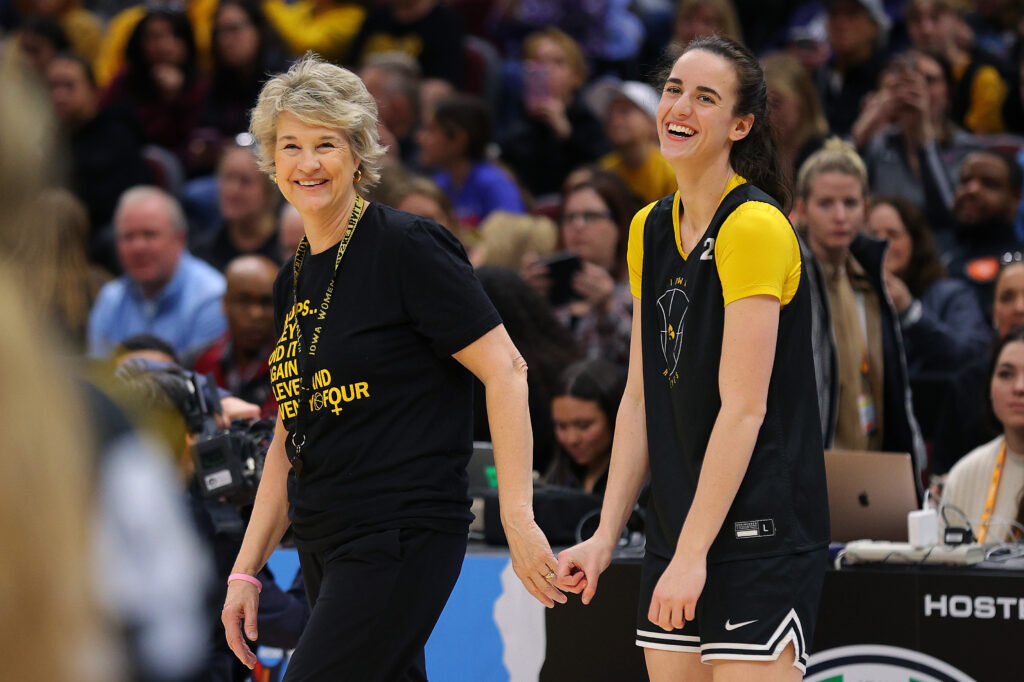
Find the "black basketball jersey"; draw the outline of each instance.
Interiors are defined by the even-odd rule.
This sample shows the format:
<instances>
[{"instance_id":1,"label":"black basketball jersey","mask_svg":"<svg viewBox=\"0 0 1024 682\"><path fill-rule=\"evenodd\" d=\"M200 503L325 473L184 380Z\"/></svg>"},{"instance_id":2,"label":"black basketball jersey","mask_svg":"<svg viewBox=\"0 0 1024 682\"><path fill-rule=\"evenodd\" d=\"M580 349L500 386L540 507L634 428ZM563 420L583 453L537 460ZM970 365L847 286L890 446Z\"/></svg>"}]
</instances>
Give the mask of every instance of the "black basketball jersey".
<instances>
[{"instance_id":1,"label":"black basketball jersey","mask_svg":"<svg viewBox=\"0 0 1024 682\"><path fill-rule=\"evenodd\" d=\"M656 202L645 221L641 293L643 369L651 479L647 516L647 551L671 558L695 493L705 451L721 405L718 383L724 324L723 290L713 251L718 232L728 216L745 201L760 201L779 207L766 193L746 182L736 187L724 198L696 249L684 260L677 251L672 216L674 194ZM793 299L781 309L777 344L767 399L767 410L748 468L721 529L709 551L709 563L800 552L828 545L829 523L822 443L811 344L811 305L806 277L802 273Z\"/></svg>"}]
</instances>

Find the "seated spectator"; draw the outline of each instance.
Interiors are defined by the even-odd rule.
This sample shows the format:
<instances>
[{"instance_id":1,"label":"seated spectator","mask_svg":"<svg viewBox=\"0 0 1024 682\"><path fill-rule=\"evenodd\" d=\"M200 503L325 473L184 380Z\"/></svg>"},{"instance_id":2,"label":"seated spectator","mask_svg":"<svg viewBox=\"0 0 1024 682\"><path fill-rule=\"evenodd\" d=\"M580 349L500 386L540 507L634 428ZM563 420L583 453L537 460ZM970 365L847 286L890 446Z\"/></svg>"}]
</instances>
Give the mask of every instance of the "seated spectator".
<instances>
[{"instance_id":1,"label":"seated spectator","mask_svg":"<svg viewBox=\"0 0 1024 682\"><path fill-rule=\"evenodd\" d=\"M389 2L376 3L371 6L353 43L347 62L359 68L373 55L397 50L408 54L418 62L424 80L438 79L446 81L456 88L461 87L465 72L464 39L465 32L462 17L458 12L439 0L394 0Z\"/></svg>"},{"instance_id":2,"label":"seated spectator","mask_svg":"<svg viewBox=\"0 0 1024 682\"><path fill-rule=\"evenodd\" d=\"M864 97L875 88L886 61L884 47L891 22L882 5L881 0L827 0L826 5L828 39L833 51L832 56L815 74L816 84L831 131L840 136L848 135L861 107Z\"/></svg>"},{"instance_id":3,"label":"seated spectator","mask_svg":"<svg viewBox=\"0 0 1024 682\"><path fill-rule=\"evenodd\" d=\"M988 372L992 359L990 351L976 356L957 373L940 407L933 447L933 474L943 475L966 453L995 436L985 418L984 404L987 390ZM995 293L992 305L992 314L996 337L1001 338L1007 335L1013 327L1024 324L1024 265L1019 251L1004 254L999 272L994 284Z\"/></svg>"},{"instance_id":4,"label":"seated spectator","mask_svg":"<svg viewBox=\"0 0 1024 682\"><path fill-rule=\"evenodd\" d=\"M801 168L797 178L795 214L806 241L801 242L802 257L810 286L812 305L812 335L824 446L855 450L879 450L913 453L917 473L927 465L924 445L913 412L898 315L891 305L884 278L883 262L885 244L861 233L866 224L867 176L863 163L851 145L832 137L822 149L811 155Z\"/></svg>"},{"instance_id":5,"label":"seated spectator","mask_svg":"<svg viewBox=\"0 0 1024 682\"><path fill-rule=\"evenodd\" d=\"M999 269L999 258L1004 253L1017 250L1020 245L1015 236L1014 223L1021 197L1022 170L1013 158L1006 154L992 150L971 152L962 164L953 202L954 227L951 245L944 254L951 275L963 279L971 284L987 314L993 297L993 284Z\"/></svg>"},{"instance_id":6,"label":"seated spectator","mask_svg":"<svg viewBox=\"0 0 1024 682\"><path fill-rule=\"evenodd\" d=\"M1024 524L1024 503L1021 498L1024 487L1024 411L1020 407L1024 400L1024 327L1013 328L996 346L988 374L988 405L995 420L1001 428L1001 435L965 455L950 470L942 492L942 504L955 506L956 510L947 508L942 515L940 534L946 525L963 526L964 516L981 544L994 544L1013 541L1020 537L1021 531L1012 524ZM995 486L995 499L991 500L991 486Z\"/></svg>"},{"instance_id":7,"label":"seated spectator","mask_svg":"<svg viewBox=\"0 0 1024 682\"><path fill-rule=\"evenodd\" d=\"M114 15L107 24L94 66L97 82L101 88L105 88L124 68L127 49L131 37L138 24L147 16L150 6L144 2L126 8ZM200 63L209 64L210 40L212 32L213 17L218 5L218 0L185 0L177 6L183 6L183 10L191 26Z\"/></svg>"},{"instance_id":8,"label":"seated spectator","mask_svg":"<svg viewBox=\"0 0 1024 682\"><path fill-rule=\"evenodd\" d=\"M200 125L190 143L189 154L194 159L193 167L205 171L216 163L223 143L248 130L249 112L255 105L260 90L269 75L286 70L288 62L279 44L279 39L270 26L259 5L253 0L221 0L214 17L212 40L212 72L211 85L204 102Z\"/></svg>"},{"instance_id":9,"label":"seated spectator","mask_svg":"<svg viewBox=\"0 0 1024 682\"><path fill-rule=\"evenodd\" d=\"M625 184L615 174L597 172L591 181L577 185L565 196L562 203L561 228L562 240L567 250L580 256L582 267L573 277L573 286L577 299L556 309L557 318L569 329L586 358L602 358L624 369L628 366L632 319L633 298L626 277L626 249L629 226L637 207ZM547 267L528 256L522 270L525 279L545 296L550 285Z\"/></svg>"},{"instance_id":10,"label":"seated spectator","mask_svg":"<svg viewBox=\"0 0 1024 682\"><path fill-rule=\"evenodd\" d=\"M655 122L660 95L653 87L638 81L607 80L596 84L585 95L602 120L605 134L614 151L599 160L599 165L619 175L642 204L653 202L677 190L674 169L661 157Z\"/></svg>"},{"instance_id":11,"label":"seated spectator","mask_svg":"<svg viewBox=\"0 0 1024 682\"><path fill-rule=\"evenodd\" d=\"M492 211L525 212L519 188L514 179L504 170L486 159L487 148L492 139L492 122L490 113L483 101L474 95L458 94L440 100L434 110L425 114L424 123L416 135L421 151L420 161L426 166L440 169L433 179L449 197L461 224L472 229Z\"/></svg>"},{"instance_id":12,"label":"seated spectator","mask_svg":"<svg viewBox=\"0 0 1024 682\"><path fill-rule=\"evenodd\" d=\"M421 78L420 67L414 58L403 52L394 51L374 54L367 58L358 73L377 103L379 120L386 130L394 137L400 159L407 168L419 169L419 149L415 140L415 133L420 121L420 86Z\"/></svg>"},{"instance_id":13,"label":"seated spectator","mask_svg":"<svg viewBox=\"0 0 1024 682\"><path fill-rule=\"evenodd\" d=\"M545 483L578 488L588 493L603 495L607 481L616 416L625 386L625 374L619 367L599 359L578 362L568 367L561 377L559 389L552 400L551 408L557 444L551 465L545 476Z\"/></svg>"},{"instance_id":14,"label":"seated spectator","mask_svg":"<svg viewBox=\"0 0 1024 682\"><path fill-rule=\"evenodd\" d=\"M310 50L329 60L340 61L347 55L354 39L364 22L366 10L362 3L343 0L300 0L293 2L282 0L266 0L262 7L270 23L283 40L292 55L300 56Z\"/></svg>"},{"instance_id":15,"label":"seated spectator","mask_svg":"<svg viewBox=\"0 0 1024 682\"><path fill-rule=\"evenodd\" d=\"M218 386L244 401L260 406L262 417L273 417L277 410L277 404L271 389L268 361L276 340L273 311L273 285L280 268L276 262L262 255L243 255L232 260L225 269L226 288L223 303L228 329L226 333L212 344L199 352L191 366L198 374L212 374Z\"/></svg>"},{"instance_id":16,"label":"seated spectator","mask_svg":"<svg viewBox=\"0 0 1024 682\"><path fill-rule=\"evenodd\" d=\"M71 47L69 39L56 19L44 16L35 15L26 19L14 32L14 42L27 64L39 77L44 78L47 72L50 63L57 54L68 51Z\"/></svg>"},{"instance_id":17,"label":"seated spectator","mask_svg":"<svg viewBox=\"0 0 1024 682\"><path fill-rule=\"evenodd\" d=\"M199 70L198 54L191 26L185 14L164 10L152 10L137 24L128 42L124 70L109 84L100 105L126 104L140 121L146 142L173 152L185 169L189 163L188 143L199 123L209 83Z\"/></svg>"},{"instance_id":18,"label":"seated spectator","mask_svg":"<svg viewBox=\"0 0 1024 682\"><path fill-rule=\"evenodd\" d=\"M828 132L828 123L824 115L819 97L809 73L796 57L789 54L779 53L765 57L762 61L767 86L772 123L775 127L780 162L790 182L795 179L797 171L807 157L821 146Z\"/></svg>"},{"instance_id":19,"label":"seated spectator","mask_svg":"<svg viewBox=\"0 0 1024 682\"><path fill-rule=\"evenodd\" d=\"M979 140L959 127L949 119L948 66L937 57L923 52L908 51L893 61L883 74L879 89L867 95L863 109L853 126L852 137L865 159L873 191L904 195L925 212L930 224L943 227L951 223L955 179L965 156L980 147Z\"/></svg>"},{"instance_id":20,"label":"seated spectator","mask_svg":"<svg viewBox=\"0 0 1024 682\"><path fill-rule=\"evenodd\" d=\"M496 210L479 226L477 238L469 254L470 262L476 267L487 265L517 269L522 265L524 257L528 254L543 256L554 252L558 244L559 232L556 223L546 216L527 214L514 214Z\"/></svg>"},{"instance_id":21,"label":"seated spectator","mask_svg":"<svg viewBox=\"0 0 1024 682\"><path fill-rule=\"evenodd\" d=\"M894 195L873 198L866 227L872 236L889 242L883 267L886 288L901 322L910 381L926 373L951 373L985 350L991 341L992 333L974 293L964 281L947 277L928 227L921 212L905 197Z\"/></svg>"},{"instance_id":22,"label":"seated spectator","mask_svg":"<svg viewBox=\"0 0 1024 682\"><path fill-rule=\"evenodd\" d=\"M41 2L30 0L16 0L14 3L16 12L28 21L34 16L41 16L57 22L67 38L69 48L91 62L97 54L103 33L103 26L99 18L92 12L82 7L82 0L58 0L54 2ZM60 49L67 50L68 46Z\"/></svg>"},{"instance_id":23,"label":"seated spectator","mask_svg":"<svg viewBox=\"0 0 1024 682\"><path fill-rule=\"evenodd\" d=\"M103 287L91 312L89 323L89 354L94 357L105 357L125 338L143 332L152 333L168 341L177 353L181 353L212 342L225 331L226 325L221 305L225 284L223 276L209 265L191 255L185 248L187 229L183 212L175 199L157 188L143 186L128 190L120 199L115 215L115 235L118 253L125 274Z\"/></svg>"},{"instance_id":24,"label":"seated spectator","mask_svg":"<svg viewBox=\"0 0 1024 682\"><path fill-rule=\"evenodd\" d=\"M991 341L992 331L970 286L961 280L947 277L945 268L939 259L933 238L921 212L906 198L898 196L874 197L868 217L867 227L870 234L889 243L884 262L884 273L886 288L900 320L912 393L914 412L926 442L934 444L939 414L954 377L975 358L985 355Z\"/></svg>"},{"instance_id":25,"label":"seated spectator","mask_svg":"<svg viewBox=\"0 0 1024 682\"><path fill-rule=\"evenodd\" d=\"M462 240L464 244L470 240L470 236L464 228L459 219L448 195L438 184L426 177L412 175L392 185L389 195L389 202L394 208L428 218L442 225Z\"/></svg>"},{"instance_id":26,"label":"seated spectator","mask_svg":"<svg viewBox=\"0 0 1024 682\"><path fill-rule=\"evenodd\" d=\"M89 258L116 273L119 269L109 227L118 197L128 188L150 181L150 173L142 157L143 137L138 121L123 107L98 108L99 93L88 65L82 58L63 52L52 61L47 73L51 101L62 131L69 145L69 173L70 187L85 204L89 215Z\"/></svg>"},{"instance_id":27,"label":"seated spectator","mask_svg":"<svg viewBox=\"0 0 1024 682\"><path fill-rule=\"evenodd\" d=\"M694 39L715 35L723 35L743 44L742 30L735 6L731 0L682 0L677 3L671 39L668 51L677 52Z\"/></svg>"},{"instance_id":28,"label":"seated spectator","mask_svg":"<svg viewBox=\"0 0 1024 682\"><path fill-rule=\"evenodd\" d=\"M946 59L952 69L951 111L954 122L975 133L993 133L1006 131L1002 110L1008 92L1007 84L1000 72L998 60L970 43L965 44L964 35L970 36L970 32L954 0L910 0L906 10L907 28L913 47L941 55Z\"/></svg>"},{"instance_id":29,"label":"seated spectator","mask_svg":"<svg viewBox=\"0 0 1024 682\"><path fill-rule=\"evenodd\" d=\"M291 261L305 233L301 216L295 208L289 202L284 202L278 214L278 262L287 263Z\"/></svg>"},{"instance_id":30,"label":"seated spectator","mask_svg":"<svg viewBox=\"0 0 1024 682\"><path fill-rule=\"evenodd\" d=\"M527 375L530 419L533 435L533 468L537 471L546 471L551 461L554 444L554 432L551 414L551 400L558 390L558 379L564 368L580 358L571 335L555 318L548 302L522 280L514 270L495 266L484 266L475 271L482 285L498 312L512 340L529 367ZM477 381L474 402L474 440L491 441L487 418L485 393L482 383Z\"/></svg>"},{"instance_id":31,"label":"seated spectator","mask_svg":"<svg viewBox=\"0 0 1024 682\"><path fill-rule=\"evenodd\" d=\"M202 236L193 249L194 254L222 272L230 261L243 254L260 254L278 263L279 257L277 238L277 207L280 195L277 189L259 168L256 157L251 148L230 144L224 150L217 171L217 188L219 211L223 222L211 233Z\"/></svg>"},{"instance_id":32,"label":"seated spectator","mask_svg":"<svg viewBox=\"0 0 1024 682\"><path fill-rule=\"evenodd\" d=\"M530 34L523 43L524 81L523 113L499 139L503 159L511 167L520 183L536 197L558 192L565 177L576 167L596 160L609 151L601 124L580 97L579 92L586 79L586 64L580 47L572 38L558 29L549 28Z\"/></svg>"}]
</instances>

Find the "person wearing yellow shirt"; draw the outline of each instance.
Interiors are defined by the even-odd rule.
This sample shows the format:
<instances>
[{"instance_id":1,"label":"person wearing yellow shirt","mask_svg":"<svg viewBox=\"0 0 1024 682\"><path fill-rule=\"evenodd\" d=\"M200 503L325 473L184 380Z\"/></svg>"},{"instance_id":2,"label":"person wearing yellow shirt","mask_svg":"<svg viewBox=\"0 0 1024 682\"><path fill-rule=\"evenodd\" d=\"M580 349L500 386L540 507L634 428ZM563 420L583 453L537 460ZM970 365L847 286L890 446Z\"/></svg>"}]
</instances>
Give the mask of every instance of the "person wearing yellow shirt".
<instances>
[{"instance_id":1,"label":"person wearing yellow shirt","mask_svg":"<svg viewBox=\"0 0 1024 682\"><path fill-rule=\"evenodd\" d=\"M583 604L590 602L643 486L648 479L647 534L635 633L652 682L756 679L771 682L800 680L805 669L827 563L829 528L822 446L811 345L812 305L797 235L783 213L789 194L772 135L763 70L751 52L731 39L715 35L690 42L665 79L656 119L662 154L674 169L679 189L638 211L630 227L627 261L634 302L632 342L626 386L616 421L608 479L598 528L589 540L560 552L555 586L582 594Z\"/></svg>"},{"instance_id":2,"label":"person wearing yellow shirt","mask_svg":"<svg viewBox=\"0 0 1024 682\"><path fill-rule=\"evenodd\" d=\"M94 62L93 67L98 85L102 88L107 86L123 67L126 49L130 38L136 26L153 6L166 5L170 8L177 7L177 3L169 2L164 1L137 5L126 8L111 18ZM185 12L192 26L200 63L206 66L209 62L213 17L217 8L218 0L185 0Z\"/></svg>"},{"instance_id":3,"label":"person wearing yellow shirt","mask_svg":"<svg viewBox=\"0 0 1024 682\"><path fill-rule=\"evenodd\" d=\"M592 91L591 100L602 120L606 135L614 150L599 160L599 165L621 176L633 194L645 204L654 201L677 190L675 173L658 151L655 121L659 97L657 91L647 84L636 81L613 81L597 84Z\"/></svg>"},{"instance_id":4,"label":"person wearing yellow shirt","mask_svg":"<svg viewBox=\"0 0 1024 682\"><path fill-rule=\"evenodd\" d=\"M364 7L358 3L339 0L299 0L295 2L284 0L266 0L263 4L263 10L270 23L283 39L289 51L296 55L301 55L310 50L331 61L339 61L346 56L354 38L361 27L366 13Z\"/></svg>"}]
</instances>

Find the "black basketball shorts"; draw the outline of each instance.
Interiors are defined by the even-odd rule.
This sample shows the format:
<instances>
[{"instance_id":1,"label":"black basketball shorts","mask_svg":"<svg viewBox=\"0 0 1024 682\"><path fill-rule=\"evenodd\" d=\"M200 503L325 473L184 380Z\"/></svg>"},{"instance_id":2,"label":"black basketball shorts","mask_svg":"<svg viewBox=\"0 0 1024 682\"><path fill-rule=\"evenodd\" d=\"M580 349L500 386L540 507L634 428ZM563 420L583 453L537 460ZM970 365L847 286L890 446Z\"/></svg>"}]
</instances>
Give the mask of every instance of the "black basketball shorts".
<instances>
[{"instance_id":1,"label":"black basketball shorts","mask_svg":"<svg viewBox=\"0 0 1024 682\"><path fill-rule=\"evenodd\" d=\"M717 659L759 661L776 660L789 643L794 644L796 668L805 671L816 620L827 562L827 549L799 554L708 564L706 584L696 606L695 620L686 622L683 628L667 632L647 619L653 592L669 560L648 553L644 559L637 619L636 644L640 647L699 654L705 664Z\"/></svg>"}]
</instances>

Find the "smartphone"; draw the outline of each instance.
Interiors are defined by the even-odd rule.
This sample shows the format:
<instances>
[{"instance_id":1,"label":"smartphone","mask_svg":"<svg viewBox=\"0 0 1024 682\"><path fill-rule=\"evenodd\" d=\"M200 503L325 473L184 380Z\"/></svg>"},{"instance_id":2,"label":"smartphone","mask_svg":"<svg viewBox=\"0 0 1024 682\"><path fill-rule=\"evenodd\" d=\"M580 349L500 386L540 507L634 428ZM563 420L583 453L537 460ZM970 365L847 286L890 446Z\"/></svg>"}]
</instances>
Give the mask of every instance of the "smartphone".
<instances>
[{"instance_id":1,"label":"smartphone","mask_svg":"<svg viewBox=\"0 0 1024 682\"><path fill-rule=\"evenodd\" d=\"M525 102L527 107L530 108L550 97L549 73L547 67L543 64L531 61L526 63L524 70L524 80Z\"/></svg>"},{"instance_id":2,"label":"smartphone","mask_svg":"<svg viewBox=\"0 0 1024 682\"><path fill-rule=\"evenodd\" d=\"M549 292L549 301L554 306L560 306L581 298L573 289L572 282L574 274L582 268L582 261L578 255L569 251L564 251L540 259L538 263L547 266L551 285Z\"/></svg>"}]
</instances>

